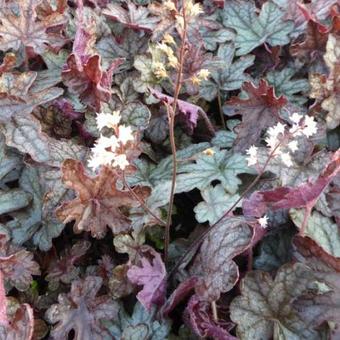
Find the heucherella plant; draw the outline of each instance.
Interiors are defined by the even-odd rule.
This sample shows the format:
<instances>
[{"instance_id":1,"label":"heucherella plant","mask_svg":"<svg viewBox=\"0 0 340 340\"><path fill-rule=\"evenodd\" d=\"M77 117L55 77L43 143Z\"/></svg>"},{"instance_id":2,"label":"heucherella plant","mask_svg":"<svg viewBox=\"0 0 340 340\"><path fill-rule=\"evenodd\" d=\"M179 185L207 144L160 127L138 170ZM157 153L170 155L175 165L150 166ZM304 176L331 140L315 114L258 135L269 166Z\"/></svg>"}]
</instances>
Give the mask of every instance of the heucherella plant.
<instances>
[{"instance_id":1,"label":"heucherella plant","mask_svg":"<svg viewBox=\"0 0 340 340\"><path fill-rule=\"evenodd\" d=\"M340 5L338 0L119 0L0 0L0 339L75 339L140 339L293 340L334 340L340 338L339 300L340 244L340 145L339 140L340 108Z\"/></svg>"}]
</instances>

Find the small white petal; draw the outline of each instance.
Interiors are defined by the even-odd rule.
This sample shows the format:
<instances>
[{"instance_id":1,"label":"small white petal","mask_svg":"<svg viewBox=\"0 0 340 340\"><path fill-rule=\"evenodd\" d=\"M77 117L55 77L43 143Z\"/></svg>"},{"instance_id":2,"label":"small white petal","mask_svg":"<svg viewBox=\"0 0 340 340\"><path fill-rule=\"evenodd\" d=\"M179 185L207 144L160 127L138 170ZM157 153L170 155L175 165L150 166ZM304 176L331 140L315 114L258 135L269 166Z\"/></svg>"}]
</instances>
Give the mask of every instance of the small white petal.
<instances>
[{"instance_id":1,"label":"small white petal","mask_svg":"<svg viewBox=\"0 0 340 340\"><path fill-rule=\"evenodd\" d=\"M267 225L268 219L268 218L265 214L264 216L258 219L258 222L262 228L267 228L268 224Z\"/></svg>"},{"instance_id":2,"label":"small white petal","mask_svg":"<svg viewBox=\"0 0 340 340\"><path fill-rule=\"evenodd\" d=\"M99 152L108 148L112 148L111 149L113 152L118 146L118 140L114 135L110 137L106 137L102 135L101 135L96 142L96 143L93 149L94 149L94 152Z\"/></svg>"},{"instance_id":3,"label":"small white petal","mask_svg":"<svg viewBox=\"0 0 340 340\"><path fill-rule=\"evenodd\" d=\"M113 164L114 167L118 167L123 170L129 165L129 163L127 159L125 154L118 154L120 155L115 155L114 159Z\"/></svg>"},{"instance_id":4,"label":"small white petal","mask_svg":"<svg viewBox=\"0 0 340 340\"><path fill-rule=\"evenodd\" d=\"M101 130L105 127L113 128L117 126L119 124L121 117L119 112L118 111L114 111L112 114L108 113L101 113L97 114L96 121L97 125L99 130Z\"/></svg>"},{"instance_id":5,"label":"small white petal","mask_svg":"<svg viewBox=\"0 0 340 340\"><path fill-rule=\"evenodd\" d=\"M305 126L302 130L303 134L307 137L310 137L317 133L317 124L313 117L309 116L305 116L305 120L304 122Z\"/></svg>"},{"instance_id":6,"label":"small white petal","mask_svg":"<svg viewBox=\"0 0 340 340\"><path fill-rule=\"evenodd\" d=\"M246 150L246 154L250 156L257 156L257 154L258 148L254 145L251 146L251 147Z\"/></svg>"},{"instance_id":7,"label":"small white petal","mask_svg":"<svg viewBox=\"0 0 340 340\"><path fill-rule=\"evenodd\" d=\"M126 126L123 125L119 126L119 132L118 137L119 141L123 144L125 144L129 141L133 141L134 139L134 138L131 127L130 126Z\"/></svg>"},{"instance_id":8,"label":"small white petal","mask_svg":"<svg viewBox=\"0 0 340 340\"><path fill-rule=\"evenodd\" d=\"M300 122L303 117L303 116L299 114L296 112L294 112L290 117L290 119L294 124L299 125Z\"/></svg>"},{"instance_id":9,"label":"small white petal","mask_svg":"<svg viewBox=\"0 0 340 340\"><path fill-rule=\"evenodd\" d=\"M293 152L297 151L298 149L298 141L294 140L288 143L288 148Z\"/></svg>"},{"instance_id":10,"label":"small white petal","mask_svg":"<svg viewBox=\"0 0 340 340\"><path fill-rule=\"evenodd\" d=\"M285 165L289 167L293 165L293 163L291 157L289 153L282 152L281 155L280 154L282 160Z\"/></svg>"}]
</instances>

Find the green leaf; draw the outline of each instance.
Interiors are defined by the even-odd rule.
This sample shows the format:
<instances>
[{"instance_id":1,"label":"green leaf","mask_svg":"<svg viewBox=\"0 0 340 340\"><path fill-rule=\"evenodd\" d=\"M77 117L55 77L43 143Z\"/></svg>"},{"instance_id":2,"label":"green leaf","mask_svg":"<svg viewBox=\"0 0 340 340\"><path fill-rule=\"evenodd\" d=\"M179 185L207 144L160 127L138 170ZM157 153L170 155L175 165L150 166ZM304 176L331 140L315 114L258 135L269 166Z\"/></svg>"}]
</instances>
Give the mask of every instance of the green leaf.
<instances>
[{"instance_id":1,"label":"green leaf","mask_svg":"<svg viewBox=\"0 0 340 340\"><path fill-rule=\"evenodd\" d=\"M222 185L219 184L214 187L211 185L201 191L201 194L204 201L195 206L194 210L196 219L198 222L203 223L207 221L212 225L238 200L240 196L237 194L232 195L226 192ZM239 202L238 207L241 206L241 202Z\"/></svg>"},{"instance_id":2,"label":"green leaf","mask_svg":"<svg viewBox=\"0 0 340 340\"><path fill-rule=\"evenodd\" d=\"M280 268L274 281L269 273L260 271L253 271L248 273L241 283L241 295L235 298L230 305L230 313L231 320L237 324L237 334L240 339L247 340L280 339L299 340L303 339L310 340L315 340L320 339L319 335L305 324L295 311L292 305L293 301L304 293L307 289L307 285L312 279L312 275L305 266L298 263L294 265L286 265Z\"/></svg>"},{"instance_id":3,"label":"green leaf","mask_svg":"<svg viewBox=\"0 0 340 340\"><path fill-rule=\"evenodd\" d=\"M309 99L301 95L302 94L308 93L309 89L309 84L308 80L304 79L298 79L294 80L290 79L295 75L294 69L289 68L285 68L281 71L276 71L268 72L266 78L269 84L275 88L275 92L277 96L284 95L290 102L295 103L301 105L305 103Z\"/></svg>"},{"instance_id":4,"label":"green leaf","mask_svg":"<svg viewBox=\"0 0 340 340\"><path fill-rule=\"evenodd\" d=\"M340 257L340 232L338 227L336 223L333 223L331 219L322 215L318 211L314 211L308 219L307 226L305 230L305 234L314 240L318 244L328 253L335 257ZM297 209L290 209L290 215L295 225L299 228L301 227L304 216L304 209L295 210Z\"/></svg>"},{"instance_id":5,"label":"green leaf","mask_svg":"<svg viewBox=\"0 0 340 340\"><path fill-rule=\"evenodd\" d=\"M237 153L234 154L225 150L220 150L216 149L214 155L206 155L202 153L197 156L195 163L183 165L182 170L181 168L177 177L177 192L186 192L196 188L201 190L207 187L212 181L217 180L221 183L225 190L232 194L236 193L239 186L242 182L238 177L239 174L244 173L254 173L248 168L245 156Z\"/></svg>"},{"instance_id":6,"label":"green leaf","mask_svg":"<svg viewBox=\"0 0 340 340\"><path fill-rule=\"evenodd\" d=\"M10 73L3 73L0 78L0 120L3 122L7 122L10 117L19 114L25 115L31 113L33 109L39 105L49 102L63 94L63 89L56 87L49 87L48 82L43 86L38 86L35 82L37 78L37 72L29 71L30 72L25 72L18 75Z\"/></svg>"},{"instance_id":7,"label":"green leaf","mask_svg":"<svg viewBox=\"0 0 340 340\"><path fill-rule=\"evenodd\" d=\"M244 55L250 52L257 47L265 43L275 46L288 44L290 40L288 35L292 32L295 24L291 21L284 21L283 19L284 13L280 10L278 6L270 2L265 2L263 5L259 15L256 14L257 11L254 2L241 0L227 1L224 7L223 14L223 24L227 27L235 29L237 33L235 41L237 50L236 55Z\"/></svg>"},{"instance_id":8,"label":"green leaf","mask_svg":"<svg viewBox=\"0 0 340 340\"><path fill-rule=\"evenodd\" d=\"M229 131L219 130L221 131L217 131L215 135L211 141L212 145L221 148L231 148L236 138L236 134L234 132L230 131Z\"/></svg>"},{"instance_id":9,"label":"green leaf","mask_svg":"<svg viewBox=\"0 0 340 340\"><path fill-rule=\"evenodd\" d=\"M152 59L149 58L144 55L137 55L134 60L134 66L141 74L139 78L138 77L138 82L135 83L135 90L140 93L142 93L146 92L149 86L154 88L154 85L158 83L158 81L154 75L152 71Z\"/></svg>"},{"instance_id":10,"label":"green leaf","mask_svg":"<svg viewBox=\"0 0 340 340\"><path fill-rule=\"evenodd\" d=\"M65 50L61 50L57 55L51 51L47 51L42 54L42 58L47 66L47 70L44 70L37 73L37 77L31 89L33 92L38 92L56 85L62 81L61 73L63 65L65 64L69 53Z\"/></svg>"},{"instance_id":11,"label":"green leaf","mask_svg":"<svg viewBox=\"0 0 340 340\"><path fill-rule=\"evenodd\" d=\"M236 60L232 63L233 58L235 49L233 44L224 44L219 47L217 55L219 59L223 61L223 67L212 71L210 79L201 83L200 88L200 95L208 101L212 101L218 95L219 91L230 91L240 89L244 81L250 80L249 75L244 73L246 69L253 65L255 57L251 55L242 57Z\"/></svg>"},{"instance_id":12,"label":"green leaf","mask_svg":"<svg viewBox=\"0 0 340 340\"><path fill-rule=\"evenodd\" d=\"M42 250L46 251L50 249L52 245L52 239L59 236L65 226L55 217L55 210L62 200L70 199L70 193L62 184L60 169L46 168L47 167L36 168L30 167L23 170L20 180L20 187L27 192L33 197L31 204L26 209L16 213L10 214L14 219L5 225L11 232L14 243L21 244L33 237L33 243Z\"/></svg>"},{"instance_id":13,"label":"green leaf","mask_svg":"<svg viewBox=\"0 0 340 340\"><path fill-rule=\"evenodd\" d=\"M143 339L154 340L167 339L170 329L170 323L166 320L158 320L154 317L155 313L154 309L149 313L138 301L134 307L134 308L131 316L127 314L122 306L119 311L119 315L115 320L102 322L110 332L114 339L127 339L125 340Z\"/></svg>"},{"instance_id":14,"label":"green leaf","mask_svg":"<svg viewBox=\"0 0 340 340\"><path fill-rule=\"evenodd\" d=\"M134 58L137 54L141 54L145 52L147 48L147 36L142 36L138 33L132 30L125 30L124 33L124 38L122 43L117 43L115 39L111 36L106 36L99 40L100 41L96 44L96 48L101 56L104 68L108 68L111 64L113 59L120 58L124 58L125 60L124 64L120 67L125 70L125 69L129 70L133 65Z\"/></svg>"},{"instance_id":15,"label":"green leaf","mask_svg":"<svg viewBox=\"0 0 340 340\"><path fill-rule=\"evenodd\" d=\"M68 158L76 159L85 157L86 152L86 148L75 144L70 141L57 140L49 136L41 131L40 122L35 118L27 114L17 114L8 122L0 127L0 131L5 135L7 145L14 147L24 154L28 153L35 161L49 165L59 167L64 160Z\"/></svg>"},{"instance_id":16,"label":"green leaf","mask_svg":"<svg viewBox=\"0 0 340 340\"><path fill-rule=\"evenodd\" d=\"M135 161L135 166L137 167L137 171L133 175L128 177L128 181L131 186L139 185L144 186L155 187L158 183L171 180L172 173L173 169L172 161L172 157L171 155L161 160L157 165L156 165L143 159L139 159ZM186 148L181 150L178 150L176 155L178 164L178 170L182 168L182 164L183 164L189 159L200 153L211 146L209 143L200 143L198 144L193 144Z\"/></svg>"},{"instance_id":17,"label":"green leaf","mask_svg":"<svg viewBox=\"0 0 340 340\"><path fill-rule=\"evenodd\" d=\"M0 192L0 215L3 214L9 213L20 209L25 207L30 203L31 199L31 195L22 190L18 189L13 189L7 192L1 191Z\"/></svg>"},{"instance_id":18,"label":"green leaf","mask_svg":"<svg viewBox=\"0 0 340 340\"><path fill-rule=\"evenodd\" d=\"M149 125L146 131L145 132L146 136L154 143L159 144L163 142L166 138L168 136L169 130L168 118L165 112L160 111L160 112L153 113L149 123Z\"/></svg>"},{"instance_id":19,"label":"green leaf","mask_svg":"<svg viewBox=\"0 0 340 340\"><path fill-rule=\"evenodd\" d=\"M7 148L6 144L5 143L5 138L1 133L0 135L0 179L2 183L6 182L6 179L8 175L12 175L17 172L16 171L16 170L20 170L22 166L22 157L16 152L12 149ZM15 179L19 178L15 175Z\"/></svg>"},{"instance_id":20,"label":"green leaf","mask_svg":"<svg viewBox=\"0 0 340 340\"><path fill-rule=\"evenodd\" d=\"M146 106L140 102L133 102L126 105L121 112L121 118L122 116L121 122L131 126L131 127L136 129L143 130L147 128L150 120L151 113L147 106Z\"/></svg>"},{"instance_id":21,"label":"green leaf","mask_svg":"<svg viewBox=\"0 0 340 340\"><path fill-rule=\"evenodd\" d=\"M221 44L227 41L232 41L235 37L235 33L230 29L222 28L214 30L209 30L206 26L202 25L201 27L200 25L200 33L203 40L204 48L207 50L212 51L216 50L218 44Z\"/></svg>"}]
</instances>

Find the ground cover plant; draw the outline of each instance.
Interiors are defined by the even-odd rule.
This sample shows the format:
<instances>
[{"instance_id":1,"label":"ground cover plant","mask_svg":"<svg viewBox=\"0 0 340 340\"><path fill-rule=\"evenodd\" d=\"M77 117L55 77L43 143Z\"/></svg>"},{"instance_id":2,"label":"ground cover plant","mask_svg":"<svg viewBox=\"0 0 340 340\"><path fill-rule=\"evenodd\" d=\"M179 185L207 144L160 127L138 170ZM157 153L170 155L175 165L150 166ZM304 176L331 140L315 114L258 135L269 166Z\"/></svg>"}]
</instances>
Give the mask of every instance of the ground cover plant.
<instances>
[{"instance_id":1,"label":"ground cover plant","mask_svg":"<svg viewBox=\"0 0 340 340\"><path fill-rule=\"evenodd\" d=\"M340 133L340 6L337 0L163 0L0 0L0 339L77 339L174 340L207 338L220 340L309 339L340 339Z\"/></svg>"}]
</instances>

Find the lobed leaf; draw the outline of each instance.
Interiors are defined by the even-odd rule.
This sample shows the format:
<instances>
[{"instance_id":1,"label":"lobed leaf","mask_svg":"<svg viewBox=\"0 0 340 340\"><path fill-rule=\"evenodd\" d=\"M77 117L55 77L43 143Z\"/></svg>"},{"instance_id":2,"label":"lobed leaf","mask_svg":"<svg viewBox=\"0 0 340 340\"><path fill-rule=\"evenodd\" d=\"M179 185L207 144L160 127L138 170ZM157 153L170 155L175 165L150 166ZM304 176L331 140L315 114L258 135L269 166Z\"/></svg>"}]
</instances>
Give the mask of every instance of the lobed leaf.
<instances>
[{"instance_id":1,"label":"lobed leaf","mask_svg":"<svg viewBox=\"0 0 340 340\"><path fill-rule=\"evenodd\" d=\"M337 224L333 223L331 219L322 215L318 211L314 211L308 219L307 224L305 231L305 234L315 241L318 244L328 253L336 257L340 257L340 232ZM298 228L302 225L304 213L303 210L291 210L290 215L294 223Z\"/></svg>"},{"instance_id":2,"label":"lobed leaf","mask_svg":"<svg viewBox=\"0 0 340 340\"><path fill-rule=\"evenodd\" d=\"M30 72L25 72L18 75L11 73L3 73L0 77L0 121L5 124L11 117L19 115L27 115L31 113L35 107L49 102L63 94L63 89L56 87L51 87L49 83L35 88L35 82L39 80L37 78L38 74L37 72L29 71Z\"/></svg>"},{"instance_id":3,"label":"lobed leaf","mask_svg":"<svg viewBox=\"0 0 340 340\"><path fill-rule=\"evenodd\" d=\"M235 41L237 50L236 55L244 55L250 52L255 48L265 43L275 46L288 44L290 40L289 35L292 31L294 26L293 22L283 20L283 13L278 6L271 2L266 2L263 4L259 15L257 17L255 4L251 1L237 0L227 1L224 7L223 14L223 24L227 27L235 29L237 33Z\"/></svg>"},{"instance_id":4,"label":"lobed leaf","mask_svg":"<svg viewBox=\"0 0 340 340\"><path fill-rule=\"evenodd\" d=\"M165 276L166 278L166 268L159 254L150 247L145 246L140 248L142 255L139 261L139 265L133 265L127 272L127 276L132 283L143 286L143 289L137 294L137 298L146 309L150 310L153 304L162 305L165 299L166 287Z\"/></svg>"},{"instance_id":5,"label":"lobed leaf","mask_svg":"<svg viewBox=\"0 0 340 340\"><path fill-rule=\"evenodd\" d=\"M195 290L200 300L212 302L218 300L221 294L231 290L238 280L239 276L239 269L232 259L237 255L243 252L249 247L253 237L253 232L242 218L234 217L225 217L218 225L214 227L205 239L195 260L191 270L191 274L198 277Z\"/></svg>"},{"instance_id":6,"label":"lobed leaf","mask_svg":"<svg viewBox=\"0 0 340 340\"><path fill-rule=\"evenodd\" d=\"M237 138L235 141L235 151L244 151L253 144L257 144L263 130L274 125L281 120L280 114L280 110L287 102L286 98L282 96L277 97L273 87L269 86L265 80L260 80L259 86L255 86L252 82L245 82L242 88L246 93L248 97L247 99L241 99L238 97L233 97L228 101L226 102L225 109L228 115L242 115L242 123L237 126Z\"/></svg>"},{"instance_id":7,"label":"lobed leaf","mask_svg":"<svg viewBox=\"0 0 340 340\"><path fill-rule=\"evenodd\" d=\"M102 338L111 336L100 322L116 317L118 313L119 308L116 302L106 295L97 296L99 290L102 284L102 278L94 276L89 276L84 279L73 281L70 293L66 294L63 293L59 295L57 304L53 304L46 312L46 318L50 324L55 325L51 332L51 336L56 339L66 339L71 331L74 330L74 338L77 340L95 338Z\"/></svg>"},{"instance_id":8,"label":"lobed leaf","mask_svg":"<svg viewBox=\"0 0 340 340\"><path fill-rule=\"evenodd\" d=\"M77 196L74 200L63 203L56 211L57 216L64 224L75 219L74 230L77 234L83 231L89 231L93 237L100 238L104 238L108 225L113 233L117 234L121 232L128 231L130 227L130 219L121 211L129 207L140 205L128 191L121 191L116 188L117 176L113 171L106 167L101 170L98 176L92 178L87 175L81 162L69 159L63 163L62 169L64 182L67 187L71 188L77 192ZM134 188L135 193L141 197L146 197L149 192L146 188Z\"/></svg>"},{"instance_id":9,"label":"lobed leaf","mask_svg":"<svg viewBox=\"0 0 340 340\"><path fill-rule=\"evenodd\" d=\"M66 17L60 13L45 17L44 20L37 18L37 7L40 1L34 0L22 0L18 1L15 1L18 8L17 13L9 4L3 5L0 9L0 18L1 22L0 27L0 48L2 51L6 51L10 49L17 50L30 47L37 53L41 53L46 49L46 45L57 46L62 46L64 42L61 35L48 31L49 28L60 26L66 23Z\"/></svg>"},{"instance_id":10,"label":"lobed leaf","mask_svg":"<svg viewBox=\"0 0 340 340\"><path fill-rule=\"evenodd\" d=\"M272 279L269 273L258 271L253 271L247 274L241 283L241 295L235 298L230 305L231 318L237 325L237 335L243 339L267 339L271 338L302 339L319 339L319 335L316 331L309 329L309 325L302 320L292 306L292 302L306 292L308 284L313 277L307 267L298 263L294 265L286 265L280 268L276 275L275 280Z\"/></svg>"},{"instance_id":11,"label":"lobed leaf","mask_svg":"<svg viewBox=\"0 0 340 340\"><path fill-rule=\"evenodd\" d=\"M219 184L214 187L213 186L209 186L202 190L201 189L201 193L203 201L196 205L194 209L196 220L201 223L208 221L211 225L218 221L229 208L239 199L239 195L237 194L232 195L226 192L222 185ZM236 205L240 207L240 204Z\"/></svg>"}]
</instances>

